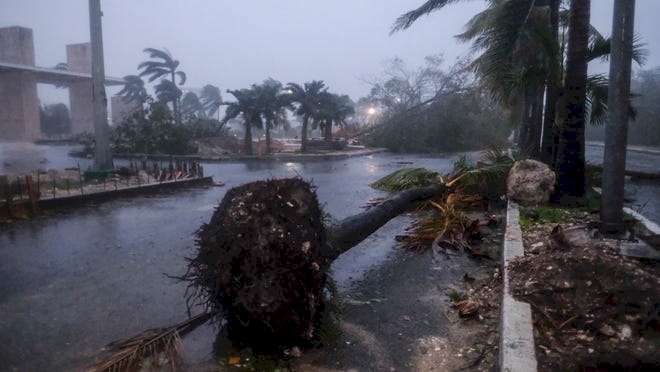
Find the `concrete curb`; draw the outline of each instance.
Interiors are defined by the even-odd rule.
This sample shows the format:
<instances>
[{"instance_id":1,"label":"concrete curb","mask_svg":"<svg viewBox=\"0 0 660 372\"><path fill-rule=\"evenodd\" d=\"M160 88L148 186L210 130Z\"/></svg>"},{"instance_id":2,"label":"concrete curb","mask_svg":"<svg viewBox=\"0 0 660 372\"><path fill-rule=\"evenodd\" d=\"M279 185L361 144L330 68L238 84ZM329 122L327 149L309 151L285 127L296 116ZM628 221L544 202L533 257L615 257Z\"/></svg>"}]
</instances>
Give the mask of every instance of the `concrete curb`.
<instances>
[{"instance_id":1,"label":"concrete curb","mask_svg":"<svg viewBox=\"0 0 660 372\"><path fill-rule=\"evenodd\" d=\"M529 304L517 301L512 296L509 291L509 277L508 263L515 258L524 254L522 235L519 222L519 207L515 202L509 201L507 209L507 221L503 249L503 298L501 312L499 360L500 370L510 372L531 372L537 370L537 361L535 355L531 309Z\"/></svg>"}]
</instances>

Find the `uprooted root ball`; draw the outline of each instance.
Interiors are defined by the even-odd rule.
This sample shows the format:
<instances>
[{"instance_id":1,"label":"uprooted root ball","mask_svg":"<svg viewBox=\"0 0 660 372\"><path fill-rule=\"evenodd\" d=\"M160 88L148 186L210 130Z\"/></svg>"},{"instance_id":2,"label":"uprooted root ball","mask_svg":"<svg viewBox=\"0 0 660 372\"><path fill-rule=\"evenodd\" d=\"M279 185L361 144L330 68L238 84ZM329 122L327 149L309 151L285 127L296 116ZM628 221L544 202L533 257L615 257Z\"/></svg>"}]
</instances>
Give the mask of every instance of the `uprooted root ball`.
<instances>
[{"instance_id":1,"label":"uprooted root ball","mask_svg":"<svg viewBox=\"0 0 660 372\"><path fill-rule=\"evenodd\" d=\"M229 190L215 211L209 223L202 226L197 233L197 255L189 261L188 272L185 277L192 291L188 298L189 305L200 304L215 314L215 320L226 319L229 339L241 345L267 350L300 345L314 338L316 323L323 305L323 293L329 264L322 255L327 243L322 211L313 187L300 178L252 182Z\"/></svg>"}]
</instances>

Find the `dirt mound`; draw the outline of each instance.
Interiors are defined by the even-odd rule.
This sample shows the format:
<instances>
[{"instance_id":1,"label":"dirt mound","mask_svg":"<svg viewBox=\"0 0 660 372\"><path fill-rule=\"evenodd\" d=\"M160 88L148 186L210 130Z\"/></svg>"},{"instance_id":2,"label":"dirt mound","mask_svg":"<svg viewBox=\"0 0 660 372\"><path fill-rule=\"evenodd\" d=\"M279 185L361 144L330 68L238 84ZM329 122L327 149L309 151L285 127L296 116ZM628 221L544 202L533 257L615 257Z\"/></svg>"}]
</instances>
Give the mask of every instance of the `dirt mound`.
<instances>
[{"instance_id":1,"label":"dirt mound","mask_svg":"<svg viewBox=\"0 0 660 372\"><path fill-rule=\"evenodd\" d=\"M535 326L535 339L540 371L559 370L658 370L660 366L660 266L655 262L643 262L617 254L615 249L602 241L571 250L542 249L538 255L529 255L514 260L511 264L511 292L520 300L531 304Z\"/></svg>"}]
</instances>

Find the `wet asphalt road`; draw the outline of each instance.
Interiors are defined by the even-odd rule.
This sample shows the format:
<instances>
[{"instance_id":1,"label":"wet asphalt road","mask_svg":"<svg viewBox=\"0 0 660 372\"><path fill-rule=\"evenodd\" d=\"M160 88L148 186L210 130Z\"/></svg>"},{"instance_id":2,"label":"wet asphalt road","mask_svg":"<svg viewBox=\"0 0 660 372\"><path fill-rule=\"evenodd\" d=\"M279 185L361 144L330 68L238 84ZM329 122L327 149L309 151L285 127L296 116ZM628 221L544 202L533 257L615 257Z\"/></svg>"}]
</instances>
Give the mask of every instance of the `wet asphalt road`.
<instances>
[{"instance_id":1,"label":"wet asphalt road","mask_svg":"<svg viewBox=\"0 0 660 372\"><path fill-rule=\"evenodd\" d=\"M319 199L329 214L338 219L360 212L361 206L370 199L383 194L368 187L369 183L399 168L416 165L447 172L456 156L424 157L377 154L377 155L331 161L220 163L205 165L206 173L227 184L224 188L193 189L182 192L139 197L86 206L29 221L22 221L0 228L0 360L0 370L36 371L77 369L86 364L108 342L130 336L149 328L171 325L186 318L184 285L168 278L164 274L181 275L185 270L185 257L192 255L194 231L209 219L228 188L257 179L300 176L316 184ZM401 232L403 222L394 220L360 245L337 259L333 268L340 289L346 290L370 269L386 261L393 251L393 235ZM194 335L189 357L194 360L211 358L212 329Z\"/></svg>"},{"instance_id":2,"label":"wet asphalt road","mask_svg":"<svg viewBox=\"0 0 660 372\"><path fill-rule=\"evenodd\" d=\"M185 257L192 255L194 231L207 221L228 188L258 179L300 176L316 185L319 198L328 213L338 219L360 212L365 201L383 194L368 187L369 183L401 167L418 166L444 171L450 168L455 156L427 157L378 154L372 156L327 161L219 163L205 165L206 173L227 184L224 188L193 189L182 192L146 196L91 205L0 228L0 370L41 371L77 370L88 363L105 343L129 336L149 328L175 324L186 317L184 285L166 277L164 273L178 275L185 271ZM342 293L349 293L363 280L373 280L373 274L399 258L395 253L392 237L405 229L405 217L393 220L361 244L340 257L333 266L333 274ZM214 329L203 327L186 338L186 358L192 363L212 360ZM628 182L626 191L633 194L639 204L646 203L641 212L657 222L660 218L658 184ZM59 168L75 165L77 161L65 157L66 152L56 148L57 156L44 167ZM50 148L42 148L43 153L30 157L20 157L21 149L15 150L22 162L28 165L53 155ZM660 157L640 155L639 164L652 167ZM590 160L598 162L598 148L587 147Z\"/></svg>"}]
</instances>

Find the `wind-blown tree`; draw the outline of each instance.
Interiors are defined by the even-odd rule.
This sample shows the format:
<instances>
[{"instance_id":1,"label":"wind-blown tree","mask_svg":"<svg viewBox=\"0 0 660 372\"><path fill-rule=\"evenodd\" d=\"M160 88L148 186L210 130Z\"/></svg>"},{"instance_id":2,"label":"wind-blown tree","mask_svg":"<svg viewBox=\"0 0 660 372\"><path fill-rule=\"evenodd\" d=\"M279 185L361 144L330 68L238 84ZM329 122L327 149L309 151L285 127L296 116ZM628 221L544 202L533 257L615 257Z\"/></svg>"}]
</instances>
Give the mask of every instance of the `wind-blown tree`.
<instances>
[{"instance_id":1,"label":"wind-blown tree","mask_svg":"<svg viewBox=\"0 0 660 372\"><path fill-rule=\"evenodd\" d=\"M210 84L208 84L203 87L199 97L201 103L206 113L207 117L212 118L217 114L218 116L218 120L220 120L220 110L219 110L223 103L221 93L219 88Z\"/></svg>"},{"instance_id":2,"label":"wind-blown tree","mask_svg":"<svg viewBox=\"0 0 660 372\"><path fill-rule=\"evenodd\" d=\"M302 86L295 83L288 83L286 90L290 91L291 99L293 102L297 103L297 107L294 112L297 115L302 118L301 139L301 145L300 152L307 152L307 138L310 119L313 119L319 111L320 99L321 94L328 90L323 81L315 80L314 81L306 83Z\"/></svg>"},{"instance_id":3,"label":"wind-blown tree","mask_svg":"<svg viewBox=\"0 0 660 372\"><path fill-rule=\"evenodd\" d=\"M118 93L118 95L122 97L122 101L128 104L135 102L141 106L147 101L148 95L143 79L139 76L135 75L128 75L124 77L124 85Z\"/></svg>"},{"instance_id":4,"label":"wind-blown tree","mask_svg":"<svg viewBox=\"0 0 660 372\"><path fill-rule=\"evenodd\" d=\"M269 78L264 81L261 85L254 85L253 88L257 97L258 103L257 103L265 122L266 146L266 153L271 154L271 129L280 124L286 119L286 109L291 107L291 98L283 91L281 83L275 79Z\"/></svg>"},{"instance_id":5,"label":"wind-blown tree","mask_svg":"<svg viewBox=\"0 0 660 372\"><path fill-rule=\"evenodd\" d=\"M187 91L181 99L181 114L184 119L189 120L195 118L206 118L206 111L203 106L197 94L191 91Z\"/></svg>"},{"instance_id":6,"label":"wind-blown tree","mask_svg":"<svg viewBox=\"0 0 660 372\"><path fill-rule=\"evenodd\" d=\"M169 80L163 78L155 87L155 94L158 101L164 105L170 102L177 102L177 104L173 106L179 111L179 114L173 111L174 118L178 125L181 123L180 118L180 100L182 95L182 91L173 83Z\"/></svg>"},{"instance_id":7,"label":"wind-blown tree","mask_svg":"<svg viewBox=\"0 0 660 372\"><path fill-rule=\"evenodd\" d=\"M227 103L227 107L225 112L225 116L222 121L222 125L226 124L229 120L236 118L240 115L244 122L244 128L245 132L244 139L244 145L246 154L251 155L253 154L252 138L252 126L263 128L263 122L261 116L261 111L258 105L258 98L255 90L245 88L238 90L227 90L228 93L235 97L236 101Z\"/></svg>"},{"instance_id":8,"label":"wind-blown tree","mask_svg":"<svg viewBox=\"0 0 660 372\"><path fill-rule=\"evenodd\" d=\"M481 54L468 66L480 79L481 83L495 100L515 108L513 116L519 116L519 144L524 153L532 157L540 157L539 145L543 118L543 99L548 68L556 64L557 54L557 41L548 30L547 13L546 7L538 6L547 4L530 0L511 0L509 1L491 1L487 9L477 15L467 24L465 32L458 36L460 40L473 42L473 49ZM429 0L418 8L399 17L392 28L392 32L409 27L420 17L456 1L439 1Z\"/></svg>"},{"instance_id":9,"label":"wind-blown tree","mask_svg":"<svg viewBox=\"0 0 660 372\"><path fill-rule=\"evenodd\" d=\"M157 93L159 85L163 91L160 95L160 98L169 100L164 102L171 102L173 107L174 116L177 123L181 123L180 110L180 103L181 93L179 86L185 83L186 79L186 75L184 71L177 70L179 66L180 62L174 59L168 50L162 50L151 48L147 48L143 51L148 54L152 60L143 62L138 65L138 69L142 70L139 75L140 77L149 76L148 82L152 82L160 78L162 82L156 87ZM177 77L180 79L177 85ZM175 92L178 90L178 94Z\"/></svg>"},{"instance_id":10,"label":"wind-blown tree","mask_svg":"<svg viewBox=\"0 0 660 372\"><path fill-rule=\"evenodd\" d=\"M491 2L488 11L494 11L494 17L488 17L485 11L471 21L472 31L465 36L474 39L475 46L483 48L484 52L472 65L483 82L498 87L500 91L516 93L515 98L523 97L521 120L524 124L520 146L531 156L543 158L555 167L566 185L558 189L561 195L568 193L569 199L581 196L584 192L584 123L591 107L592 122L598 114L603 114L606 104L597 102L597 98L606 100L601 84L586 84L586 66L591 54L595 56L599 50L603 51L603 44L609 49L609 41L591 43L592 51L589 47L590 31L588 9L584 17L584 9L590 7L579 1L571 1L567 47L557 39L557 27L560 23L561 15L558 1L509 0ZM418 18L455 1L445 0L429 0L418 8L399 17L393 27L393 31L409 27ZM541 122L546 122L544 136L553 136L543 140L544 155L537 150L541 139ZM586 90L589 86L597 88L588 101ZM566 66L562 71L563 52L567 49ZM535 49L543 54L529 54L525 53ZM544 91L546 96L545 108L543 110L542 99ZM558 86L564 72L564 87ZM555 98L561 103L555 105ZM578 77L584 75L584 80Z\"/></svg>"}]
</instances>

